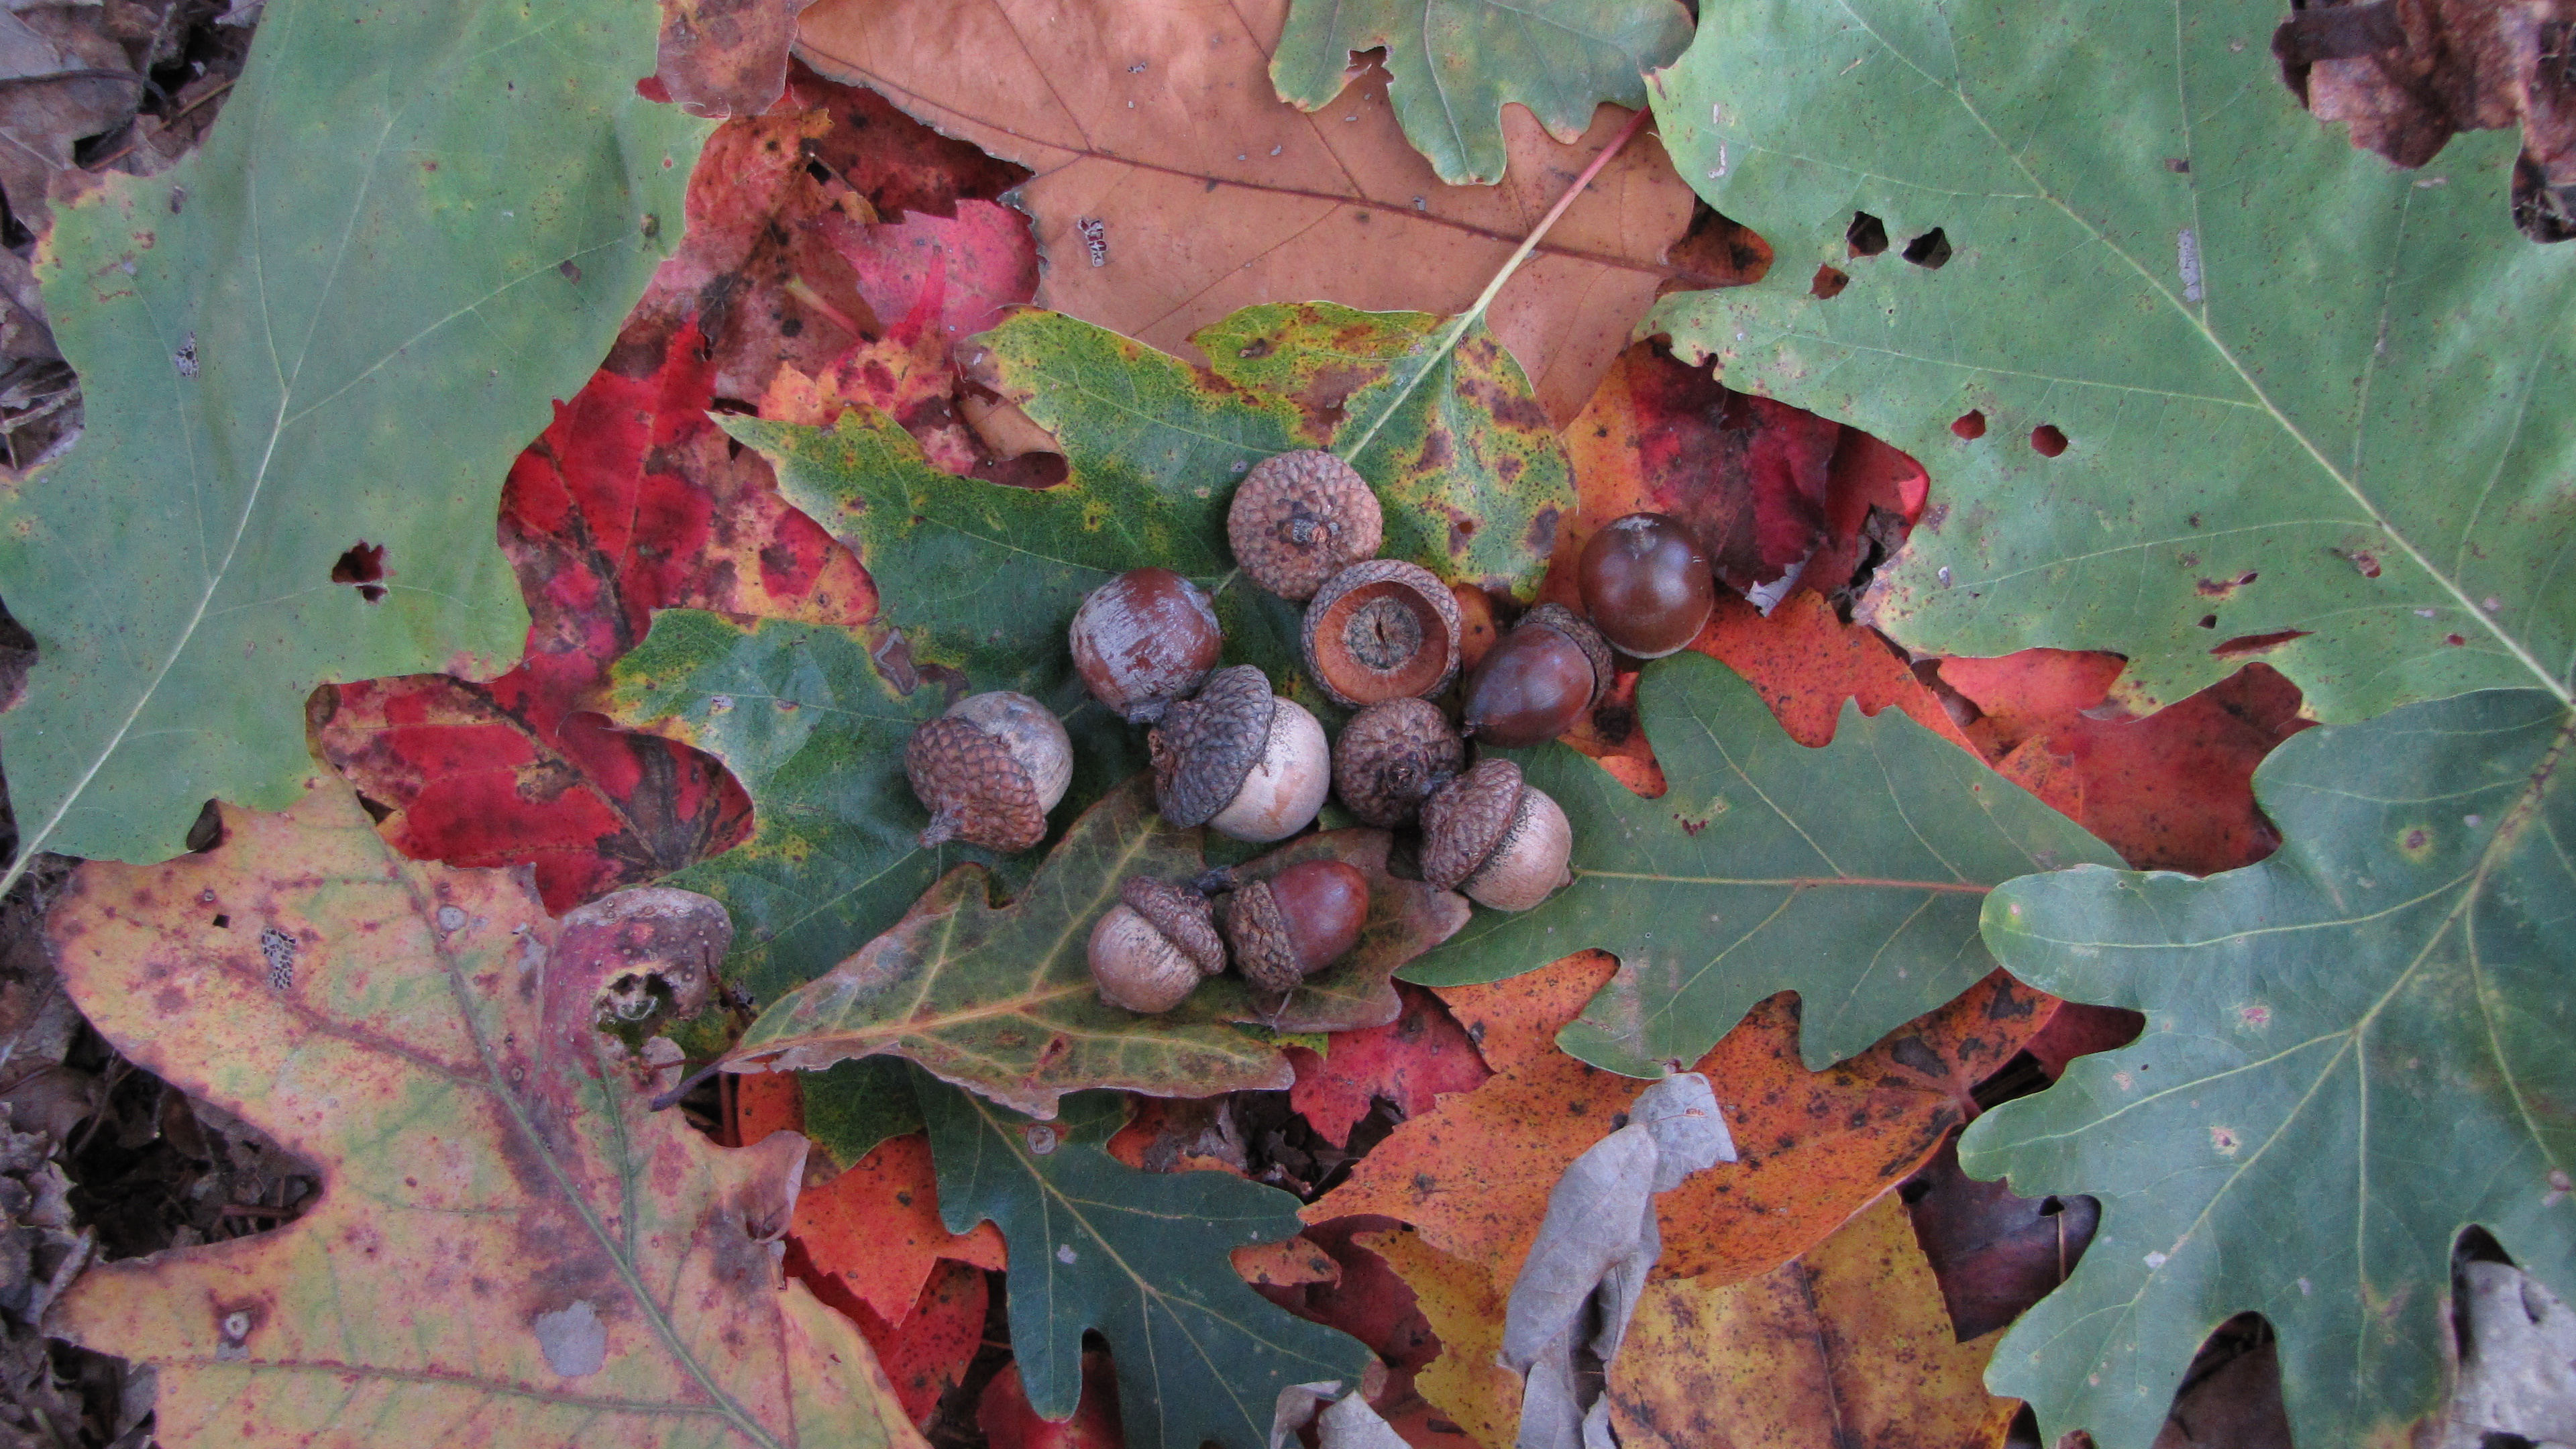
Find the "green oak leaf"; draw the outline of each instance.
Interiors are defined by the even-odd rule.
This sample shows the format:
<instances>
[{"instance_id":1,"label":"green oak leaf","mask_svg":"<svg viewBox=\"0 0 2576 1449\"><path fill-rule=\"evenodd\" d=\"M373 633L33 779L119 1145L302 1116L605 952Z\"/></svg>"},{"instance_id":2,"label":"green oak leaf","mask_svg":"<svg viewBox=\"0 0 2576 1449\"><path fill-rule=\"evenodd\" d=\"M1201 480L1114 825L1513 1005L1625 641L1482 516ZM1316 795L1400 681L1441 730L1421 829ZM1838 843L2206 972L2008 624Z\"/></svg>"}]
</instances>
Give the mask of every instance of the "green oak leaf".
<instances>
[{"instance_id":1,"label":"green oak leaf","mask_svg":"<svg viewBox=\"0 0 2576 1449\"><path fill-rule=\"evenodd\" d=\"M737 1070L810 1070L855 1057L898 1053L941 1077L1033 1115L1050 1116L1063 1093L1104 1085L1179 1097L1288 1085L1292 1072L1273 1033L1339 1030L1386 1024L1401 1013L1391 973L1459 928L1469 913L1463 897L1387 873L1390 835L1355 828L1309 835L1236 870L1239 880L1258 880L1303 859L1335 858L1356 867L1371 884L1370 914L1355 950L1280 1001L1232 974L1205 980L1180 1007L1143 1017L1099 1000L1086 960L1089 932L1131 876L1187 883L1205 874L1204 829L1176 830L1154 810L1149 779L1139 776L1084 811L1008 904L993 901L991 872L971 864L942 876L899 922L824 975L773 1002L744 1033L729 1062Z\"/></svg>"},{"instance_id":2,"label":"green oak leaf","mask_svg":"<svg viewBox=\"0 0 2576 1449\"><path fill-rule=\"evenodd\" d=\"M1978 937L1978 912L1988 892L2008 879L2060 866L2117 861L2110 849L1960 749L1892 710L1870 718L1846 702L1831 745L1811 750L1786 735L1755 690L1720 663L1692 652L1645 666L1637 706L1669 785L1661 799L1641 799L1601 768L1561 744L1518 755L1529 781L1559 802L1572 825L1574 883L1533 910L1516 914L1483 911L1444 947L1401 974L1435 987L1503 979L1592 947L1618 955L1621 969L1557 1040L1568 1053L1608 1070L1652 1078L1670 1061L1696 1062L1761 999L1786 988L1801 993L1801 1055L1812 1070L1861 1052L1889 1031L1962 993L1996 966Z\"/></svg>"},{"instance_id":3,"label":"green oak leaf","mask_svg":"<svg viewBox=\"0 0 2576 1449\"><path fill-rule=\"evenodd\" d=\"M634 82L654 69L657 20L648 6L580 0L547 5L274 0L260 23L247 69L205 148L156 178L114 176L57 214L39 269L55 334L86 387L88 432L67 460L0 498L0 590L41 651L7 731L8 782L23 835L9 882L42 850L143 862L174 856L209 797L272 810L297 799L310 772L302 703L318 682L425 671L494 672L518 657L528 617L491 522L510 459L547 422L547 398L572 396L607 349L625 312L681 231L684 183L710 124L637 98ZM335 564L358 544L382 550L379 589L334 582Z\"/></svg>"},{"instance_id":4,"label":"green oak leaf","mask_svg":"<svg viewBox=\"0 0 2576 1449\"><path fill-rule=\"evenodd\" d=\"M2564 783L2576 713L2539 691L2491 691L2402 709L2363 724L2312 730L2284 743L2256 772L2256 795L2284 838L2270 860L2210 878L2083 869L2012 882L1986 902L1985 939L2011 974L2049 992L2141 1010L2148 1028L2134 1046L2078 1059L2054 1088L1987 1113L1961 1141L1962 1163L1981 1178L2009 1174L2017 1193L2088 1193L2102 1200L2100 1228L2069 1282L2023 1316L1993 1353L1989 1385L2035 1405L2045 1442L2083 1426L2107 1449L2144 1449L2157 1435L2176 1385L2207 1332L2238 1311L2260 1311L2278 1335L2284 1398L2300 1444L2392 1444L2442 1400L2451 1246L2465 1225L2480 1224L2554 1292L2576 1296L2576 957L2568 926L2576 891L2576 792Z\"/></svg>"},{"instance_id":5,"label":"green oak leaf","mask_svg":"<svg viewBox=\"0 0 2576 1449\"><path fill-rule=\"evenodd\" d=\"M1691 15L1672 0L1545 0L1524 4L1469 0L1294 0L1269 70L1280 98L1311 112L1326 106L1345 89L1356 54L1384 47L1392 80L1388 93L1406 138L1448 185L1491 184L1503 179L1507 158L1500 114L1506 101L1522 104L1561 142L1578 138L1603 101L1635 108L1645 103L1640 72L1666 65L1690 42Z\"/></svg>"},{"instance_id":6,"label":"green oak leaf","mask_svg":"<svg viewBox=\"0 0 2576 1449\"><path fill-rule=\"evenodd\" d=\"M2425 170L2399 172L2300 109L2267 45L2284 12L2273 0L2191 0L2177 8L2002 0L1856 0L1833 6L1754 0L1710 9L1690 52L1654 82L1662 140L1701 196L1772 243L1779 260L1757 286L1669 296L1642 326L1689 358L1715 355L1723 381L1850 422L1917 456L1932 470L1935 507L1870 601L1876 623L1916 650L1987 657L2039 645L2124 653L2123 697L2140 709L2176 701L2259 656L2298 682L2318 717L2340 721L2476 688L2541 685L2565 700L2576 647L2576 412L2554 401L2576 392L2576 249L2527 243L2510 223L2511 132L2461 135ZM1883 227L1885 250L1857 256L1856 215ZM1819 267L1849 276L1838 296L1818 297ZM2054 458L2033 446L2041 427L2066 440Z\"/></svg>"},{"instance_id":7,"label":"green oak leaf","mask_svg":"<svg viewBox=\"0 0 2576 1449\"><path fill-rule=\"evenodd\" d=\"M1233 1248L1288 1238L1300 1229L1294 1197L1222 1171L1152 1174L1127 1167L1102 1149L1124 1120L1124 1102L1112 1093L1088 1093L1069 1098L1059 1122L1038 1124L960 1091L924 1080L919 1090L933 1150L942 1220L955 1233L992 1219L1009 1243L1008 1308L1015 1358L1030 1404L1043 1416L1067 1418L1078 1406L1082 1332L1096 1327L1110 1343L1127 1443L1164 1449L1257 1449L1267 1443L1278 1393L1293 1384L1325 1380L1355 1383L1370 1354L1357 1340L1293 1316L1245 1286L1228 1261Z\"/></svg>"},{"instance_id":8,"label":"green oak leaf","mask_svg":"<svg viewBox=\"0 0 2576 1449\"><path fill-rule=\"evenodd\" d=\"M1453 320L1416 313L1368 313L1329 303L1248 307L1192 335L1211 362L1202 369L1061 313L1022 312L981 337L984 375L1059 438L1076 485L1135 478L1209 504L1207 543L1230 566L1222 528L1234 481L1261 458L1293 448L1330 448L1343 454L1381 497L1387 524L1382 556L1409 559L1442 576L1529 599L1542 580L1560 516L1576 502L1566 455L1519 366L1480 323L1453 334ZM1297 613L1271 599L1267 607L1293 641Z\"/></svg>"}]
</instances>

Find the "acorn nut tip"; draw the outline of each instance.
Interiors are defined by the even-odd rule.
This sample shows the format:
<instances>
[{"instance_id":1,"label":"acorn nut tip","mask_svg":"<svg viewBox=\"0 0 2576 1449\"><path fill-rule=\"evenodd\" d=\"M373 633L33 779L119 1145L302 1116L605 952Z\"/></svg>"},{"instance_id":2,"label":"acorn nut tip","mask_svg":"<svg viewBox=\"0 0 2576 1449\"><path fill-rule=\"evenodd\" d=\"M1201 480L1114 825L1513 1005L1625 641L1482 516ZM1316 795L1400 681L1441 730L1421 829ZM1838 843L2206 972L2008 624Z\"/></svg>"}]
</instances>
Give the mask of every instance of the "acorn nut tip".
<instances>
[{"instance_id":1,"label":"acorn nut tip","mask_svg":"<svg viewBox=\"0 0 2576 1449\"><path fill-rule=\"evenodd\" d=\"M1397 698L1433 696L1446 688L1459 670L1461 634L1460 606L1449 588L1423 567L1399 560L1371 559L1340 570L1317 589L1304 617L1300 641L1308 669L1329 698L1348 709Z\"/></svg>"},{"instance_id":2,"label":"acorn nut tip","mask_svg":"<svg viewBox=\"0 0 2576 1449\"><path fill-rule=\"evenodd\" d=\"M1224 640L1209 597L1188 579L1165 568L1145 567L1128 571L1096 588L1084 599L1070 627L1070 645L1077 669L1091 695L1131 723L1149 723L1160 718L1170 703L1195 693L1217 662Z\"/></svg>"},{"instance_id":3,"label":"acorn nut tip","mask_svg":"<svg viewBox=\"0 0 2576 1449\"><path fill-rule=\"evenodd\" d=\"M1439 709L1422 698L1398 698L1371 705L1348 721L1333 747L1334 790L1353 815L1368 825L1391 830L1413 821L1426 795L1464 769L1465 746Z\"/></svg>"},{"instance_id":4,"label":"acorn nut tip","mask_svg":"<svg viewBox=\"0 0 2576 1449\"><path fill-rule=\"evenodd\" d=\"M1169 883L1136 876L1122 883L1120 903L1102 915L1089 936L1087 960L1100 997L1110 1004L1141 1014L1159 1014L1180 1005L1203 978L1223 970L1227 959L1225 945L1214 924L1212 908L1204 897Z\"/></svg>"},{"instance_id":5,"label":"acorn nut tip","mask_svg":"<svg viewBox=\"0 0 2576 1449\"><path fill-rule=\"evenodd\" d=\"M1459 890L1481 904L1508 912L1530 909L1570 881L1571 826L1560 807L1544 792L1526 785L1516 763L1490 757L1433 793L1421 810L1425 837L1421 864L1424 881L1441 888Z\"/></svg>"},{"instance_id":6,"label":"acorn nut tip","mask_svg":"<svg viewBox=\"0 0 2576 1449\"><path fill-rule=\"evenodd\" d=\"M1383 517L1377 497L1349 464L1327 451L1301 450L1273 456L1253 465L1236 491L1228 516L1228 541L1238 563L1263 588L1290 601L1305 601L1338 570L1376 554L1383 540Z\"/></svg>"},{"instance_id":7,"label":"acorn nut tip","mask_svg":"<svg viewBox=\"0 0 2576 1449\"><path fill-rule=\"evenodd\" d=\"M1062 799L1070 780L1071 744L1059 720L1034 698L1014 692L996 691L967 697L915 730L906 747L905 768L914 792L933 815L919 842L927 849L953 839L999 851L1016 852L1036 845L1045 837L1047 813Z\"/></svg>"},{"instance_id":8,"label":"acorn nut tip","mask_svg":"<svg viewBox=\"0 0 2576 1449\"><path fill-rule=\"evenodd\" d=\"M1174 704L1148 736L1158 807L1171 823L1184 827L1206 824L1230 838L1255 842L1279 840L1302 829L1319 811L1329 787L1329 752L1320 723L1296 702L1272 694L1265 674L1249 665L1217 670L1195 698Z\"/></svg>"}]
</instances>

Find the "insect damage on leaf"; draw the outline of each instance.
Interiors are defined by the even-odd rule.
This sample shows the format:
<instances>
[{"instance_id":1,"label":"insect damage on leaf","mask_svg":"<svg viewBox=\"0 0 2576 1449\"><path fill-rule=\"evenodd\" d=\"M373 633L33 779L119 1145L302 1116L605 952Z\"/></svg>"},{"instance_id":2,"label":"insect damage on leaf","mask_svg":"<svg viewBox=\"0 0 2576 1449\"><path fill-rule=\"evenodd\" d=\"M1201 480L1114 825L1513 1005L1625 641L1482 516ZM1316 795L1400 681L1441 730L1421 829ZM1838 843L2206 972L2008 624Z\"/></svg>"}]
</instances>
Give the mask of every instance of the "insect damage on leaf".
<instances>
[{"instance_id":1,"label":"insect damage on leaf","mask_svg":"<svg viewBox=\"0 0 2576 1449\"><path fill-rule=\"evenodd\" d=\"M2265 863L2205 879L2084 869L2014 882L1988 901L1984 933L2009 970L2052 991L2143 1011L2148 1027L2136 1044L2074 1061L2056 1088L1993 1111L1962 1138L1961 1164L1978 1175L2009 1173L2016 1193L2088 1193L2102 1200L2099 1231L2070 1281L2020 1320L1996 1354L1994 1386L2035 1404L2044 1438L2081 1425L2111 1449L2144 1447L2158 1432L2166 1401L2204 1335L2236 1310L2260 1312L2277 1334L2289 1418L2302 1443L2361 1443L2390 1434L2436 1404L2454 1234L2474 1222L2558 1293L2576 1288L2576 1201L2567 1194L2568 1117L2552 1086L2576 1071L2576 1010L2565 987L2576 967L2561 917L2576 885L2562 844L2576 831L2576 796L2563 783L2576 717L2539 691L2489 691L2306 733L2281 746L2256 774L2257 795L2285 842Z\"/></svg>"},{"instance_id":2,"label":"insect damage on leaf","mask_svg":"<svg viewBox=\"0 0 2576 1449\"><path fill-rule=\"evenodd\" d=\"M315 683L432 668L484 674L516 657L528 619L490 532L508 458L545 422L547 398L574 394L678 228L639 237L638 216L674 216L705 126L633 95L651 50L651 10L577 0L536 17L517 4L475 3L377 11L362 28L326 0L275 0L261 22L247 71L206 147L156 179L115 177L59 216L46 253L46 302L55 335L86 387L87 434L69 458L0 506L0 590L42 648L8 728L9 784L23 838L9 882L43 851L147 861L180 853L193 814L207 798L283 807L310 770L300 706ZM380 551L377 579L334 588L334 567L357 539Z\"/></svg>"},{"instance_id":3,"label":"insect damage on leaf","mask_svg":"<svg viewBox=\"0 0 2576 1449\"><path fill-rule=\"evenodd\" d=\"M703 913L604 912L551 921L521 876L401 861L345 786L320 785L280 815L225 811L223 844L157 867L91 863L74 876L48 924L67 992L116 1047L174 1084L243 1116L324 1169L320 1204L277 1234L95 1267L60 1306L52 1326L88 1346L160 1365L157 1433L168 1444L326 1435L352 1423L397 1422L421 1440L635 1445L898 1446L917 1442L856 1330L793 1283L781 1290L773 1247L793 1207L805 1143L790 1133L740 1151L717 1150L673 1116L648 1113L646 1073L594 1021L620 979L650 965L666 982L704 985L716 943Z\"/></svg>"}]
</instances>

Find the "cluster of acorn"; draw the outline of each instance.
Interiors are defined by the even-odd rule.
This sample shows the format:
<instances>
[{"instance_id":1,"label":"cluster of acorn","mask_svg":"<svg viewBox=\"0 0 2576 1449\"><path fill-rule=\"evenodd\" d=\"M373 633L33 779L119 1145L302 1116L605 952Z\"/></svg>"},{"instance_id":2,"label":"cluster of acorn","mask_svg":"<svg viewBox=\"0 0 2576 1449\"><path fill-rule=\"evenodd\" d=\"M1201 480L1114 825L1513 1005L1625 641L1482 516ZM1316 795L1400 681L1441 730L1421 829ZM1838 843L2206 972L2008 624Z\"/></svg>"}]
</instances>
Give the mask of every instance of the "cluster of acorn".
<instances>
[{"instance_id":1,"label":"cluster of acorn","mask_svg":"<svg viewBox=\"0 0 2576 1449\"><path fill-rule=\"evenodd\" d=\"M1584 548L1578 580L1590 621L1555 603L1535 607L1469 671L1457 729L1432 702L1460 673L1464 631L1457 595L1421 566L1374 556L1383 541L1380 502L1354 470L1329 452L1298 451L1265 460L1248 471L1228 511L1229 543L1246 576L1281 598L1306 604L1301 641L1307 668L1328 698L1357 712L1329 747L1321 724L1253 666L1217 667L1223 635L1208 596L1165 568L1136 568L1085 598L1069 631L1076 668L1093 696L1133 724L1148 724L1157 806L1168 821L1254 843L1286 839L1314 820L1330 791L1365 824L1392 830L1420 819L1422 879L1500 910L1527 910L1569 881L1570 826L1561 808L1506 759L1466 764L1467 737L1514 748L1550 740L1587 715L1613 681L1612 649L1643 659L1674 653L1697 635L1715 604L1714 573L1684 524L1659 514L1633 514L1604 527ZM1367 878L1341 861L1314 860L1246 884L1221 871L1189 884L1131 877L1089 938L1088 963L1104 1000L1140 1014L1167 1011L1231 961L1258 988L1283 993L1353 948L1369 910ZM1008 852L1034 847L1070 778L1070 741L1054 716L1029 696L997 691L968 697L914 733L905 762L914 790L933 813L924 846L954 838Z\"/></svg>"}]
</instances>

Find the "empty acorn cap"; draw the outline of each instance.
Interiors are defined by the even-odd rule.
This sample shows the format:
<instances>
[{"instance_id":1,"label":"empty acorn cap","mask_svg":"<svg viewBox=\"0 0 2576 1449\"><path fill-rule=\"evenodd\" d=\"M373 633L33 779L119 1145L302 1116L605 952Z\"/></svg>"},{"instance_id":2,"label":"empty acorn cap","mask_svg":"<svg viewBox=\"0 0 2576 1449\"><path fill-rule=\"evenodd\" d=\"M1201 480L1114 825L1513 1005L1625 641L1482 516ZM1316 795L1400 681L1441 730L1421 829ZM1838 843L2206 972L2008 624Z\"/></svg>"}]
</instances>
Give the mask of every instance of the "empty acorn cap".
<instances>
[{"instance_id":1,"label":"empty acorn cap","mask_svg":"<svg viewBox=\"0 0 2576 1449\"><path fill-rule=\"evenodd\" d=\"M1305 979L1289 928L1276 897L1266 881L1256 881L1239 888L1228 897L1225 931L1233 947L1236 965L1248 981L1268 992L1287 992Z\"/></svg>"},{"instance_id":2,"label":"empty acorn cap","mask_svg":"<svg viewBox=\"0 0 2576 1449\"><path fill-rule=\"evenodd\" d=\"M1390 699L1367 707L1351 719L1335 742L1333 756L1334 786L1344 805L1365 824L1391 830L1415 818L1426 795L1464 768L1464 744L1438 707L1421 698Z\"/></svg>"},{"instance_id":3,"label":"empty acorn cap","mask_svg":"<svg viewBox=\"0 0 2576 1449\"><path fill-rule=\"evenodd\" d=\"M1139 876L1123 881L1120 893L1122 903L1146 919L1195 964L1204 976L1222 973L1227 963L1227 947L1215 927L1212 908L1207 898L1165 881Z\"/></svg>"},{"instance_id":4,"label":"empty acorn cap","mask_svg":"<svg viewBox=\"0 0 2576 1449\"><path fill-rule=\"evenodd\" d=\"M1350 465L1327 451L1301 450L1274 456L1253 465L1238 488L1227 515L1229 544L1238 562L1262 588L1291 601L1306 601L1334 572L1377 553L1383 538L1382 510L1376 496Z\"/></svg>"},{"instance_id":5,"label":"empty acorn cap","mask_svg":"<svg viewBox=\"0 0 2576 1449\"><path fill-rule=\"evenodd\" d=\"M1158 809L1172 824L1186 828L1206 824L1230 803L1264 752L1277 702L1266 676L1257 666L1243 665L1217 670L1194 698L1173 704L1148 737Z\"/></svg>"},{"instance_id":6,"label":"empty acorn cap","mask_svg":"<svg viewBox=\"0 0 2576 1449\"><path fill-rule=\"evenodd\" d=\"M1614 681L1614 660L1609 644L1596 628L1573 611L1560 604L1543 603L1530 610L1515 628L1538 627L1551 629L1576 645L1593 666L1594 686L1586 711L1597 705Z\"/></svg>"},{"instance_id":7,"label":"empty acorn cap","mask_svg":"<svg viewBox=\"0 0 2576 1449\"><path fill-rule=\"evenodd\" d=\"M1318 589L1304 616L1301 643L1308 670L1331 699L1350 709L1397 697L1436 695L1454 679L1459 668L1461 631L1458 604L1450 590L1426 569L1402 560L1372 559L1339 570Z\"/></svg>"},{"instance_id":8,"label":"empty acorn cap","mask_svg":"<svg viewBox=\"0 0 2576 1449\"><path fill-rule=\"evenodd\" d=\"M1523 786L1522 770L1512 761L1489 757L1435 792L1421 808L1425 840L1420 864L1424 881L1441 889L1455 889L1485 863L1510 827Z\"/></svg>"}]
</instances>

